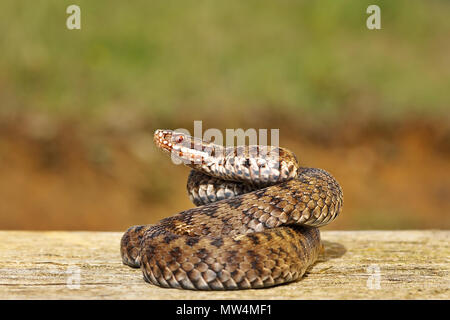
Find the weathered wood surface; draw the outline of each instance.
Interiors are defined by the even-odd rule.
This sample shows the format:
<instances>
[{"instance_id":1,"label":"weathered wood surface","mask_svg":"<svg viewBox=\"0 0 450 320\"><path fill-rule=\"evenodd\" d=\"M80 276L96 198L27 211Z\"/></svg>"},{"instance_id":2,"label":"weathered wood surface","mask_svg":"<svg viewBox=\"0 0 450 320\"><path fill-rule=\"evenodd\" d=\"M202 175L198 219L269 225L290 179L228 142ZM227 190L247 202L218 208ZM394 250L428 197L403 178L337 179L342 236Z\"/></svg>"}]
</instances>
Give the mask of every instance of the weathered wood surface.
<instances>
[{"instance_id":1,"label":"weathered wood surface","mask_svg":"<svg viewBox=\"0 0 450 320\"><path fill-rule=\"evenodd\" d=\"M160 288L143 282L141 271L122 265L118 248L121 233L92 232L25 232L5 231L0 233L0 299L450 299L449 284L450 231L323 231L322 236L325 249L319 260L302 280L289 284L267 289L219 292L202 292Z\"/></svg>"}]
</instances>

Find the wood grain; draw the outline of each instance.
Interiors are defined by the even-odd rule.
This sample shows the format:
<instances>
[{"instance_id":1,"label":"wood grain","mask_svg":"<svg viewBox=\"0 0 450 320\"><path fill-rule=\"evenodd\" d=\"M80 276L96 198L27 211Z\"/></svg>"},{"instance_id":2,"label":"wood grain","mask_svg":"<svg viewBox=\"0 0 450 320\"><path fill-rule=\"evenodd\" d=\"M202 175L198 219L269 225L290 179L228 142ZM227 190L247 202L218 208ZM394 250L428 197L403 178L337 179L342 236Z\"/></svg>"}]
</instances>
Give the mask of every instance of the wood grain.
<instances>
[{"instance_id":1,"label":"wood grain","mask_svg":"<svg viewBox=\"0 0 450 320\"><path fill-rule=\"evenodd\" d=\"M141 271L122 265L119 252L119 241L122 233L110 232L44 232L0 231L0 299L449 299L450 231L322 231L324 250L317 262L302 280L289 284L266 289L218 292L202 292L160 288L144 282Z\"/></svg>"}]
</instances>

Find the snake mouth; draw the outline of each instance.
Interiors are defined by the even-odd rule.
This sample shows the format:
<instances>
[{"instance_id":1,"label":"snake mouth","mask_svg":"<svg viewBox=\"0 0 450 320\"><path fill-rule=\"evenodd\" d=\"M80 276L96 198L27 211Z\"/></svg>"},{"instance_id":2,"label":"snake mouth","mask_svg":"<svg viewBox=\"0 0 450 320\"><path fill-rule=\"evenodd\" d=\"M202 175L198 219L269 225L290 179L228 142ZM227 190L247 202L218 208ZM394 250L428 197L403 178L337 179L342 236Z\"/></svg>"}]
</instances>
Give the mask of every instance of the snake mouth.
<instances>
[{"instance_id":1,"label":"snake mouth","mask_svg":"<svg viewBox=\"0 0 450 320\"><path fill-rule=\"evenodd\" d=\"M193 138L183 133L170 130L159 129L154 132L154 141L157 147L165 151L172 152L179 152L183 149L185 151L193 148Z\"/></svg>"},{"instance_id":2,"label":"snake mouth","mask_svg":"<svg viewBox=\"0 0 450 320\"><path fill-rule=\"evenodd\" d=\"M154 141L156 145L156 146L165 151L170 152L172 151L173 147L172 139L173 135L173 131L171 130L165 130L159 129L155 131L154 136Z\"/></svg>"},{"instance_id":3,"label":"snake mouth","mask_svg":"<svg viewBox=\"0 0 450 320\"><path fill-rule=\"evenodd\" d=\"M183 163L188 164L203 163L205 158L208 155L203 151L204 143L201 139L197 139L190 136L181 132L173 131L171 130L159 129L154 132L154 141L157 147L169 153L173 156L183 161Z\"/></svg>"}]
</instances>

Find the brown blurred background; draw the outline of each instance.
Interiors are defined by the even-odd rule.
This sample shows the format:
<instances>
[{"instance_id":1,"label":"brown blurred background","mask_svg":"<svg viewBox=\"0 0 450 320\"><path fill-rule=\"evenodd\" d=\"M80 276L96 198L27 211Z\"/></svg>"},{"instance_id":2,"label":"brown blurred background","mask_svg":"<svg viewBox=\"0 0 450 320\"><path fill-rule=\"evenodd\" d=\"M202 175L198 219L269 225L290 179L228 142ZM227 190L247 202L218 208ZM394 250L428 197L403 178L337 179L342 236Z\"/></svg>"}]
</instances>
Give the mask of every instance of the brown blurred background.
<instances>
[{"instance_id":1,"label":"brown blurred background","mask_svg":"<svg viewBox=\"0 0 450 320\"><path fill-rule=\"evenodd\" d=\"M214 1L80 1L82 30L68 30L65 23L69 1L22 2L7 0L0 4L0 200L0 229L66 230L125 230L129 225L149 223L192 207L185 190L188 168L175 165L152 145L153 131L159 128L185 128L193 132L193 120L203 120L203 130L210 128L280 128L280 145L295 151L302 164L327 169L340 181L345 194L343 214L326 229L412 229L431 228L448 229L450 225L450 41L450 3L446 1L375 1L381 8L382 30L368 30L366 9L373 1Z\"/></svg>"}]
</instances>

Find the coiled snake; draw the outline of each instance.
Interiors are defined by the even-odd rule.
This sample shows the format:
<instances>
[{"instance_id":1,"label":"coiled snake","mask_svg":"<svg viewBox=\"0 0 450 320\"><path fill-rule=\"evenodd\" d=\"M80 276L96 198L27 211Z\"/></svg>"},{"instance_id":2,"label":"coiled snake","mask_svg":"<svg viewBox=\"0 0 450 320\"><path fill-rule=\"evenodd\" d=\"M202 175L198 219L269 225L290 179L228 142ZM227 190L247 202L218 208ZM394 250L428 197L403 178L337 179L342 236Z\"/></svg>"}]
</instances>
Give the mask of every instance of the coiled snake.
<instances>
[{"instance_id":1,"label":"coiled snake","mask_svg":"<svg viewBox=\"0 0 450 320\"><path fill-rule=\"evenodd\" d=\"M340 185L330 174L321 169L300 167L294 154L287 149L276 147L250 146L224 147L196 139L185 134L168 130L157 130L154 135L154 142L161 149L170 153L172 158L183 162L193 169L189 175L187 187L190 198L198 207L184 211L152 225L130 227L121 239L121 255L124 264L142 269L145 280L158 286L202 290L225 290L269 287L299 279L317 258L321 247L319 227L327 224L336 218L342 209L343 195Z\"/></svg>"}]
</instances>

